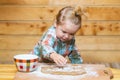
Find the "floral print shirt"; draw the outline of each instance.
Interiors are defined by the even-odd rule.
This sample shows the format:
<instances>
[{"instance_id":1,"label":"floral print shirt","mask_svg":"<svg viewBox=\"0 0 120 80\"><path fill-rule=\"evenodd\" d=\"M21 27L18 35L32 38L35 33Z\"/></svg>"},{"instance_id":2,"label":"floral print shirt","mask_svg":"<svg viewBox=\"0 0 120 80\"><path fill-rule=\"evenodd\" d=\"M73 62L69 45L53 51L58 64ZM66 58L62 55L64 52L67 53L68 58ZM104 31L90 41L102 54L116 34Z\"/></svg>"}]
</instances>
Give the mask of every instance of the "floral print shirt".
<instances>
[{"instance_id":1,"label":"floral print shirt","mask_svg":"<svg viewBox=\"0 0 120 80\"><path fill-rule=\"evenodd\" d=\"M51 60L50 57L49 57L52 52L55 52L65 57L68 56L68 57L71 62L71 63L75 64L79 64L83 62L82 58L81 58L80 54L77 49L75 45L75 41L74 37L69 43L70 44L61 41L61 40L56 37L56 28L53 26L49 28L47 32L44 33L44 34L38 43L36 44L32 53L39 56L39 57L43 57L45 59Z\"/></svg>"}]
</instances>

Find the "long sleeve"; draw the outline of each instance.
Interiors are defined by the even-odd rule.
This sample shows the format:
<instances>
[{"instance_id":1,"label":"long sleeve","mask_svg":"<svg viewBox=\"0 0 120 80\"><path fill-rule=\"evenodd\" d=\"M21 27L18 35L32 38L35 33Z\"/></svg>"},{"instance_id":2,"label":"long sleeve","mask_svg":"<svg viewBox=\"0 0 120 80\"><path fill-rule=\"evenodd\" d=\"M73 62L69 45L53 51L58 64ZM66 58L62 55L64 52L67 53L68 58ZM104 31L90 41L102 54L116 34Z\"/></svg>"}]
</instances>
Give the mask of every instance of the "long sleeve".
<instances>
[{"instance_id":1,"label":"long sleeve","mask_svg":"<svg viewBox=\"0 0 120 80\"><path fill-rule=\"evenodd\" d=\"M49 55L51 54L49 53L55 52L53 48L53 47L55 40L54 30L51 29L54 27L51 28L43 35L41 39L37 44L38 45L35 45L33 52L34 54L39 56L40 58L42 55L43 58L50 59Z\"/></svg>"},{"instance_id":2,"label":"long sleeve","mask_svg":"<svg viewBox=\"0 0 120 80\"><path fill-rule=\"evenodd\" d=\"M44 58L49 58L50 53L55 52L53 48L54 43L55 41L54 37L51 36L53 35L47 34L41 43L41 51L43 55Z\"/></svg>"},{"instance_id":3,"label":"long sleeve","mask_svg":"<svg viewBox=\"0 0 120 80\"><path fill-rule=\"evenodd\" d=\"M81 64L83 61L81 57L79 52L78 51L77 47L75 46L73 46L73 49L69 55L70 56L68 56L72 64Z\"/></svg>"}]
</instances>

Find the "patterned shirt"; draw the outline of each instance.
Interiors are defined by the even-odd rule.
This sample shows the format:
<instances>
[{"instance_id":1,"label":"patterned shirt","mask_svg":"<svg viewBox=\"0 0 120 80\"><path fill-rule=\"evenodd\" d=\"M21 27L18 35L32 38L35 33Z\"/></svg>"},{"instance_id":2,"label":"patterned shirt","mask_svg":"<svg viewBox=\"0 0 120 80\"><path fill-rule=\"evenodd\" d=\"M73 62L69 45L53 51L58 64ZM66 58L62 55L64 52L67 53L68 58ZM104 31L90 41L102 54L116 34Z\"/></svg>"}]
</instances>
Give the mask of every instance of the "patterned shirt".
<instances>
[{"instance_id":1,"label":"patterned shirt","mask_svg":"<svg viewBox=\"0 0 120 80\"><path fill-rule=\"evenodd\" d=\"M71 39L72 40L68 43L70 44L61 41L61 40L56 37L56 29L53 25L52 28L51 26L45 34L44 32L44 34L39 42L36 44L32 53L39 56L41 59L41 57L48 60L52 60L50 58L50 54L54 52L55 52L65 57L68 56L68 57L71 62L71 63L75 64L79 64L83 62L82 58L81 58L80 54L77 49L75 45L75 38Z\"/></svg>"}]
</instances>

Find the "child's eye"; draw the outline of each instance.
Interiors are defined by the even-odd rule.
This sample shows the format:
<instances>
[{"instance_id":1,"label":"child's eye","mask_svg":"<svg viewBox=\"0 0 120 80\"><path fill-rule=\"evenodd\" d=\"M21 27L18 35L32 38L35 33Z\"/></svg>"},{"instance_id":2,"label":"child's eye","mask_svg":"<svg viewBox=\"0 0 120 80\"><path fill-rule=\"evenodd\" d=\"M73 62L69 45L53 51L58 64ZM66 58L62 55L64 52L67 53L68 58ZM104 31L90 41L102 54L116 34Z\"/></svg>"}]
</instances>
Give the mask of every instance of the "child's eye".
<instances>
[{"instance_id":1,"label":"child's eye","mask_svg":"<svg viewBox=\"0 0 120 80\"><path fill-rule=\"evenodd\" d=\"M74 36L74 34L69 34L72 36Z\"/></svg>"},{"instance_id":2,"label":"child's eye","mask_svg":"<svg viewBox=\"0 0 120 80\"><path fill-rule=\"evenodd\" d=\"M65 33L67 32L63 31L61 32Z\"/></svg>"}]
</instances>

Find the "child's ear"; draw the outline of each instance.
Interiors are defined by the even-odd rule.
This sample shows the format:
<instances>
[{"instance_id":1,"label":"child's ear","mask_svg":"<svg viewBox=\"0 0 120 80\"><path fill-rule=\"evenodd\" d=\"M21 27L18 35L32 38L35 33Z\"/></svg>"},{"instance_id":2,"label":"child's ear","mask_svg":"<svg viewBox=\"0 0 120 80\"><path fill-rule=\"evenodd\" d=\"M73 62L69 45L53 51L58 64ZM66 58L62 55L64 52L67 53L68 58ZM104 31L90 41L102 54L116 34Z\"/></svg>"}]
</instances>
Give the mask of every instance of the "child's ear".
<instances>
[{"instance_id":1,"label":"child's ear","mask_svg":"<svg viewBox=\"0 0 120 80\"><path fill-rule=\"evenodd\" d=\"M57 25L54 21L54 27L58 26Z\"/></svg>"}]
</instances>

